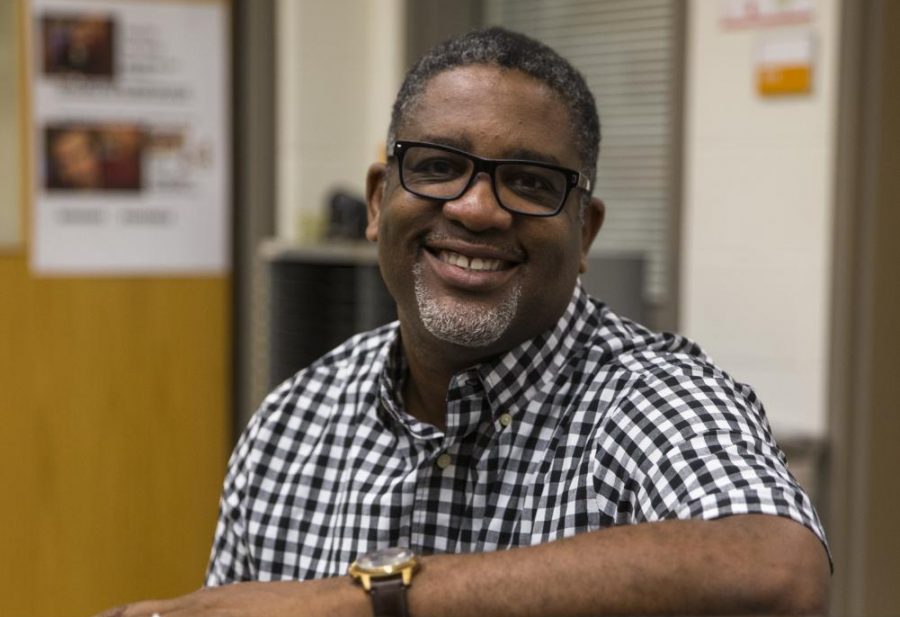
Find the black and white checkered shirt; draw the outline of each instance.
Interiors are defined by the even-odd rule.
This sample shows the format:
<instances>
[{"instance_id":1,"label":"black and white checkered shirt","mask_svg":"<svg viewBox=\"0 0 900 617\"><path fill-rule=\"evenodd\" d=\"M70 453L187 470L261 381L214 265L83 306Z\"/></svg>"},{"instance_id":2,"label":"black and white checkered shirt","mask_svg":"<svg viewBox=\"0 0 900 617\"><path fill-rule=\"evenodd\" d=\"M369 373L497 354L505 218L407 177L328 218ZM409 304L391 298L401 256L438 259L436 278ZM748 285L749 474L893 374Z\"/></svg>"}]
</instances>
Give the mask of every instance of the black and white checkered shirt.
<instances>
[{"instance_id":1,"label":"black and white checkered shirt","mask_svg":"<svg viewBox=\"0 0 900 617\"><path fill-rule=\"evenodd\" d=\"M472 552L535 544L611 526L667 519L711 519L739 513L764 513L792 518L808 527L824 542L824 533L808 498L788 472L754 392L714 366L692 342L672 334L655 334L617 315L588 297L579 286L557 327L499 357L454 376L447 395L447 428L444 432L405 413L399 394L406 371L396 323L356 336L279 387L265 401L241 437L229 464L206 585L246 580L308 579L342 574L359 554L382 547L404 544L419 553Z\"/></svg>"}]
</instances>

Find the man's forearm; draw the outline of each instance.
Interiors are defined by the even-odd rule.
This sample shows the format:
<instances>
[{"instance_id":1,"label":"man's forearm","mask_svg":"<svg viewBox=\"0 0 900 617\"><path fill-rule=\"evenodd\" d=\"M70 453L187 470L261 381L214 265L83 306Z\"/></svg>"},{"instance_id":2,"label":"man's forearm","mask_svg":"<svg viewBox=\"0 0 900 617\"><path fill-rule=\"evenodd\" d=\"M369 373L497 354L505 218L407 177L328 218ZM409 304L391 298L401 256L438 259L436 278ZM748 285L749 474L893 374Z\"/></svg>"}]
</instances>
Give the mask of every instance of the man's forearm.
<instances>
[{"instance_id":1,"label":"man's forearm","mask_svg":"<svg viewBox=\"0 0 900 617\"><path fill-rule=\"evenodd\" d=\"M827 558L817 538L802 526L784 518L754 515L731 517L717 521L672 521L624 526L579 535L541 545L498 552L426 557L408 593L411 617L589 616L639 614L721 614L825 614L829 579ZM173 599L141 602L105 611L100 617L148 617L155 613L168 617L214 617L225 613L253 617L301 617L306 616L369 617L372 610L364 591L346 576L319 580L241 583L205 589Z\"/></svg>"},{"instance_id":2,"label":"man's forearm","mask_svg":"<svg viewBox=\"0 0 900 617\"><path fill-rule=\"evenodd\" d=\"M785 518L752 515L731 517L715 521L674 521L617 527L528 548L469 555L446 555L427 558L410 591L411 615L418 616L520 615L525 616L635 614L825 614L830 573L826 555L817 538L807 529Z\"/></svg>"}]
</instances>

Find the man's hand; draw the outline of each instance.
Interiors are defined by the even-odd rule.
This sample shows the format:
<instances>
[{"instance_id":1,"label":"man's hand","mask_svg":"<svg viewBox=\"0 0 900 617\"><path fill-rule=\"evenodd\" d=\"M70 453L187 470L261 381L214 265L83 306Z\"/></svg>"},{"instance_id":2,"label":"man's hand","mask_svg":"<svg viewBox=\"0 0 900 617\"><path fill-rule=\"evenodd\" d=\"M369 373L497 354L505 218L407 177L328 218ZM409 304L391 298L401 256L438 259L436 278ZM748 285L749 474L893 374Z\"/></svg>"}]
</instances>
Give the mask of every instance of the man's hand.
<instances>
[{"instance_id":1,"label":"man's hand","mask_svg":"<svg viewBox=\"0 0 900 617\"><path fill-rule=\"evenodd\" d=\"M259 582L249 582L202 589L173 599L144 601L114 608L101 613L95 617L152 617L155 613L161 617L248 617L254 615L270 617L295 617L314 616L344 617L367 616L371 614L371 605L364 591L353 583L348 576L303 582L289 581L263 583Z\"/></svg>"}]
</instances>

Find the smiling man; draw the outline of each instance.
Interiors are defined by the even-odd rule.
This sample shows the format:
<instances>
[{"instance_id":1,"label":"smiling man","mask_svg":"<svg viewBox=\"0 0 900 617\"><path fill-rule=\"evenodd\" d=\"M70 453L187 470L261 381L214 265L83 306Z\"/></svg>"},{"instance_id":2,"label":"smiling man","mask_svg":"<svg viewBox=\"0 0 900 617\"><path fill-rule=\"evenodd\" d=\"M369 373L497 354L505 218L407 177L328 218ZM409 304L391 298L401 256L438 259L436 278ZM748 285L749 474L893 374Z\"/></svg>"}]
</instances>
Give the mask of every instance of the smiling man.
<instances>
[{"instance_id":1,"label":"smiling man","mask_svg":"<svg viewBox=\"0 0 900 617\"><path fill-rule=\"evenodd\" d=\"M579 272L585 268L587 251L603 220L603 203L590 197L587 162L573 145L572 114L551 86L525 73L487 64L471 64L439 71L424 83L408 83L400 96L390 138L393 157L387 166L374 164L369 173L369 239L378 242L382 274L398 306L401 339L411 378L403 381L403 400L408 413L441 428L447 420L447 390L455 373L503 353L552 329L571 301Z\"/></svg>"},{"instance_id":2,"label":"smiling man","mask_svg":"<svg viewBox=\"0 0 900 617\"><path fill-rule=\"evenodd\" d=\"M598 113L582 77L552 50L524 36L494 28L453 39L430 52L410 71L395 103L386 162L368 170L369 239L378 243L382 274L398 306L399 322L355 337L292 378L267 398L241 438L230 463L205 589L177 599L137 603L109 615L414 615L792 614L825 612L830 567L822 529L808 498L789 474L753 390L733 381L686 338L648 331L587 296L578 282L590 245L603 223L604 205L591 193L599 143Z\"/></svg>"}]
</instances>

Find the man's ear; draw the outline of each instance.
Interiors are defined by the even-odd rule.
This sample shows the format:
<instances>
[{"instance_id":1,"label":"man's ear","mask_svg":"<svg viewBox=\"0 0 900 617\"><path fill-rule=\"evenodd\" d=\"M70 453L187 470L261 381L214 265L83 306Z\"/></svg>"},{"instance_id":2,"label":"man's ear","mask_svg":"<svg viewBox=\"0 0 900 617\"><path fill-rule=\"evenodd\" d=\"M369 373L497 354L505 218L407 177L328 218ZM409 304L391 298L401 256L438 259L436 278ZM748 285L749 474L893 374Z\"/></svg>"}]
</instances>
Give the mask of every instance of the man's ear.
<instances>
[{"instance_id":1,"label":"man's ear","mask_svg":"<svg viewBox=\"0 0 900 617\"><path fill-rule=\"evenodd\" d=\"M587 258L590 247L596 236L603 224L605 216L605 205L603 201L593 196L590 201L584 208L581 232L582 236L581 253L581 258L579 272L583 273L587 271Z\"/></svg>"},{"instance_id":2,"label":"man's ear","mask_svg":"<svg viewBox=\"0 0 900 617\"><path fill-rule=\"evenodd\" d=\"M368 170L366 182L367 217L366 238L372 242L377 242L379 218L384 196L386 179L386 167L385 163L378 162L372 164Z\"/></svg>"}]
</instances>

